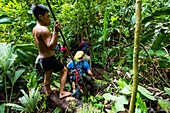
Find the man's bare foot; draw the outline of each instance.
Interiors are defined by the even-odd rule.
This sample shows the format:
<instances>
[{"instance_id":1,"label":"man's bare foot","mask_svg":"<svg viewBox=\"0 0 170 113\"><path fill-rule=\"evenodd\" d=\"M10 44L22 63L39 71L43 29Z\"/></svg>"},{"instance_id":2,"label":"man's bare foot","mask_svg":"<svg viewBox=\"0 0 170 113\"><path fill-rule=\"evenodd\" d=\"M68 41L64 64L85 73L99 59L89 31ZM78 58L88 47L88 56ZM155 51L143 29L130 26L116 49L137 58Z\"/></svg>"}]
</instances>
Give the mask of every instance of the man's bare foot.
<instances>
[{"instance_id":1,"label":"man's bare foot","mask_svg":"<svg viewBox=\"0 0 170 113\"><path fill-rule=\"evenodd\" d=\"M45 93L48 97L52 92L52 90L47 90L49 91L45 90Z\"/></svg>"},{"instance_id":2,"label":"man's bare foot","mask_svg":"<svg viewBox=\"0 0 170 113\"><path fill-rule=\"evenodd\" d=\"M61 99L65 97L69 96L73 93L64 91L59 93L59 98Z\"/></svg>"},{"instance_id":3,"label":"man's bare foot","mask_svg":"<svg viewBox=\"0 0 170 113\"><path fill-rule=\"evenodd\" d=\"M54 93L59 92L57 88L51 85L50 87L53 94Z\"/></svg>"}]
</instances>

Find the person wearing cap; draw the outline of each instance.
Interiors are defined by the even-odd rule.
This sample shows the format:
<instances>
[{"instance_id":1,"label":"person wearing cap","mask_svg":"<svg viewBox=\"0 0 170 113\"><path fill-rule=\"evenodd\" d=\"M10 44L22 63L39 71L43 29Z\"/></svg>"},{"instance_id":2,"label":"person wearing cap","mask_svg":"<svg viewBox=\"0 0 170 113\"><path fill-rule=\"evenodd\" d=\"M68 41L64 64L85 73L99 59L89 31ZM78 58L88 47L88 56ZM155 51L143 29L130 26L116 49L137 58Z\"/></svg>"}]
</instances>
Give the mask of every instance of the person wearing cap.
<instances>
[{"instance_id":1,"label":"person wearing cap","mask_svg":"<svg viewBox=\"0 0 170 113\"><path fill-rule=\"evenodd\" d=\"M83 60L84 52L82 51L77 51L74 57L74 62L73 64L73 61L70 61L67 65L67 67L69 71L70 72L70 70L75 70L77 67L77 69L84 67L83 68L84 73L91 77L92 80L96 80L95 79L89 65L87 61ZM75 90L75 86L74 82L75 82L74 79L72 83L71 84L73 89L73 93ZM76 68L75 67L74 64L75 62ZM69 72L69 76L70 74ZM78 65L79 64L81 65Z\"/></svg>"}]
</instances>

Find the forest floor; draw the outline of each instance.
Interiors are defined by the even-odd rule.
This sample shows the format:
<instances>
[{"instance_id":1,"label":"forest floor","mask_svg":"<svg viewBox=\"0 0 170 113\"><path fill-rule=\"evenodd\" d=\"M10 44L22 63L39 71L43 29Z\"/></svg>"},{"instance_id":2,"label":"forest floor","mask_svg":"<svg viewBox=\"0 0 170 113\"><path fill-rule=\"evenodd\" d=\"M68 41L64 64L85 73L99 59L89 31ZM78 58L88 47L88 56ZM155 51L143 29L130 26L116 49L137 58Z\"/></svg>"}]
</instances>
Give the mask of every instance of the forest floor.
<instances>
[{"instance_id":1,"label":"forest floor","mask_svg":"<svg viewBox=\"0 0 170 113\"><path fill-rule=\"evenodd\" d=\"M111 75L108 77L114 77L115 80L117 80L121 77L124 77L128 79L129 75L128 77L127 73L124 73L118 70L116 71L117 75L116 76L112 75L116 73L112 73L113 71L108 69L98 68L93 68L92 71L94 75L94 77L98 80L102 80L104 81L108 78L103 76L104 75ZM152 85L151 84L148 80L149 78L144 77L140 82L139 80L139 84L143 86L147 87L148 90L153 94L159 98L165 98L169 99L168 95L163 91L159 89ZM149 111L149 113L166 113L165 111L161 110L160 106L159 106L157 101L147 101L146 99L146 104ZM46 101L46 106L47 104L46 110L45 110L39 106L39 111L36 113L52 113L57 106L56 107L56 103L49 98L47 98ZM5 103L5 96L4 92L0 92L0 104ZM11 109L10 113L19 113L18 111L12 110ZM128 109L129 105L128 106L127 104L126 109ZM127 113L127 111L123 111L125 112L121 112L123 113ZM14 102L18 103L16 98L16 101ZM155 85L158 83L154 83ZM17 91L16 89L14 92ZM43 103L39 104L42 105L42 104Z\"/></svg>"}]
</instances>

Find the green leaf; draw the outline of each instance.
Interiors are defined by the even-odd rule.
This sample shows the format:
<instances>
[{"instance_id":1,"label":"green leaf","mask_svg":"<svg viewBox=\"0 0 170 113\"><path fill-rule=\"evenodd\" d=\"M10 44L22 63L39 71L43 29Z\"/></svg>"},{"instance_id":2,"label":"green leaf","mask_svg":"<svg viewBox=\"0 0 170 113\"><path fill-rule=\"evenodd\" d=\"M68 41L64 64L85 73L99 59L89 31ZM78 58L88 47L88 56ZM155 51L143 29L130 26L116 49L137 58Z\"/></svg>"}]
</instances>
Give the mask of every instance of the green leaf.
<instances>
[{"instance_id":1,"label":"green leaf","mask_svg":"<svg viewBox=\"0 0 170 113\"><path fill-rule=\"evenodd\" d=\"M28 83L27 84L28 87L31 88L36 88L37 86L37 80L35 75L34 74L30 74L32 75L29 75L29 79L30 78Z\"/></svg>"},{"instance_id":2,"label":"green leaf","mask_svg":"<svg viewBox=\"0 0 170 113\"><path fill-rule=\"evenodd\" d=\"M20 68L22 69L18 69L15 73L13 77L13 75L9 76L11 75L8 76L11 81L12 85L16 84L15 83L25 70L26 69Z\"/></svg>"},{"instance_id":3,"label":"green leaf","mask_svg":"<svg viewBox=\"0 0 170 113\"><path fill-rule=\"evenodd\" d=\"M8 106L13 107L11 109L15 110L28 112L29 111L25 108L17 104L11 103L6 103L5 106Z\"/></svg>"},{"instance_id":4,"label":"green leaf","mask_svg":"<svg viewBox=\"0 0 170 113\"><path fill-rule=\"evenodd\" d=\"M110 93L105 93L104 95L103 93L103 98L106 100L113 100L114 101L116 99L114 95L113 97Z\"/></svg>"},{"instance_id":5,"label":"green leaf","mask_svg":"<svg viewBox=\"0 0 170 113\"><path fill-rule=\"evenodd\" d=\"M164 7L166 8L162 8L155 11L152 15L155 16L168 15L169 15L170 9L170 7Z\"/></svg>"},{"instance_id":6,"label":"green leaf","mask_svg":"<svg viewBox=\"0 0 170 113\"><path fill-rule=\"evenodd\" d=\"M144 24L147 22L155 20L155 17L158 16L165 15L169 15L170 9L170 7L164 7L166 8L162 8L157 10L150 15L152 16L149 16L143 19L142 22Z\"/></svg>"},{"instance_id":7,"label":"green leaf","mask_svg":"<svg viewBox=\"0 0 170 113\"><path fill-rule=\"evenodd\" d=\"M164 87L165 92L170 96L170 88L166 87Z\"/></svg>"},{"instance_id":8,"label":"green leaf","mask_svg":"<svg viewBox=\"0 0 170 113\"><path fill-rule=\"evenodd\" d=\"M118 111L125 111L124 104L128 104L128 100L123 96L118 96L120 97L117 97L115 105L115 107L117 110Z\"/></svg>"},{"instance_id":9,"label":"green leaf","mask_svg":"<svg viewBox=\"0 0 170 113\"><path fill-rule=\"evenodd\" d=\"M141 38L141 39L140 43L144 44L149 40L151 40L153 36L155 33L154 34L155 29L154 28L150 30L144 34Z\"/></svg>"},{"instance_id":10,"label":"green leaf","mask_svg":"<svg viewBox=\"0 0 170 113\"><path fill-rule=\"evenodd\" d=\"M35 59L35 57L34 57L28 53L18 49L17 52L18 58L19 56L18 60L22 61L20 62L24 61L28 61L32 63L34 63Z\"/></svg>"},{"instance_id":11,"label":"green leaf","mask_svg":"<svg viewBox=\"0 0 170 113\"><path fill-rule=\"evenodd\" d=\"M31 90L30 88L29 95L24 92L26 91L22 90L21 90L24 95L23 97L19 98L19 101L23 104L21 105L25 106L25 109L26 107L29 111L30 112L34 112L35 111L40 97L40 93L37 87L36 91L35 88L32 88Z\"/></svg>"},{"instance_id":12,"label":"green leaf","mask_svg":"<svg viewBox=\"0 0 170 113\"><path fill-rule=\"evenodd\" d=\"M56 107L54 111L51 113L61 113L61 108L57 107Z\"/></svg>"},{"instance_id":13,"label":"green leaf","mask_svg":"<svg viewBox=\"0 0 170 113\"><path fill-rule=\"evenodd\" d=\"M106 81L110 81L111 80L109 76L110 75L104 74L103 75L103 76Z\"/></svg>"},{"instance_id":14,"label":"green leaf","mask_svg":"<svg viewBox=\"0 0 170 113\"><path fill-rule=\"evenodd\" d=\"M125 86L129 85L121 78L120 78L117 83L120 87L122 90Z\"/></svg>"},{"instance_id":15,"label":"green leaf","mask_svg":"<svg viewBox=\"0 0 170 113\"><path fill-rule=\"evenodd\" d=\"M0 107L0 113L5 113L5 108L4 104L1 104Z\"/></svg>"},{"instance_id":16,"label":"green leaf","mask_svg":"<svg viewBox=\"0 0 170 113\"><path fill-rule=\"evenodd\" d=\"M99 36L98 42L102 42L103 40L103 36L101 36L100 38Z\"/></svg>"},{"instance_id":17,"label":"green leaf","mask_svg":"<svg viewBox=\"0 0 170 113\"><path fill-rule=\"evenodd\" d=\"M168 41L169 35L167 34L159 34L154 41L152 45L151 49L155 51L160 49L166 45L161 44L163 43L161 42L167 42Z\"/></svg>"},{"instance_id":18,"label":"green leaf","mask_svg":"<svg viewBox=\"0 0 170 113\"><path fill-rule=\"evenodd\" d=\"M96 103L95 102L94 106L100 109L104 108L104 105L99 103L100 104Z\"/></svg>"},{"instance_id":19,"label":"green leaf","mask_svg":"<svg viewBox=\"0 0 170 113\"><path fill-rule=\"evenodd\" d=\"M9 17L5 15L1 15L3 16L0 16L0 24L11 24L12 23Z\"/></svg>"},{"instance_id":20,"label":"green leaf","mask_svg":"<svg viewBox=\"0 0 170 113\"><path fill-rule=\"evenodd\" d=\"M131 95L131 87L128 85L126 85L120 92L123 94L129 95L130 93Z\"/></svg>"},{"instance_id":21,"label":"green leaf","mask_svg":"<svg viewBox=\"0 0 170 113\"><path fill-rule=\"evenodd\" d=\"M152 50L148 50L148 52L151 56L154 55L154 51Z\"/></svg>"},{"instance_id":22,"label":"green leaf","mask_svg":"<svg viewBox=\"0 0 170 113\"><path fill-rule=\"evenodd\" d=\"M36 51L36 47L32 44L17 44L16 43L15 48L18 49L25 51L30 51L35 52Z\"/></svg>"},{"instance_id":23,"label":"green leaf","mask_svg":"<svg viewBox=\"0 0 170 113\"><path fill-rule=\"evenodd\" d=\"M60 83L56 81L53 81L54 85L59 88L60 87Z\"/></svg>"},{"instance_id":24,"label":"green leaf","mask_svg":"<svg viewBox=\"0 0 170 113\"><path fill-rule=\"evenodd\" d=\"M170 109L170 101L161 99L160 100L159 98L158 103L161 107L162 109L168 113L168 109Z\"/></svg>"},{"instance_id":25,"label":"green leaf","mask_svg":"<svg viewBox=\"0 0 170 113\"><path fill-rule=\"evenodd\" d=\"M152 96L152 94L145 88L139 85L138 87L138 91L147 98L151 100L156 100L154 96Z\"/></svg>"},{"instance_id":26,"label":"green leaf","mask_svg":"<svg viewBox=\"0 0 170 113\"><path fill-rule=\"evenodd\" d=\"M24 90L21 89L21 92L25 95L23 97L19 98L19 100L23 105L29 102L29 98L27 94L26 94Z\"/></svg>"},{"instance_id":27,"label":"green leaf","mask_svg":"<svg viewBox=\"0 0 170 113\"><path fill-rule=\"evenodd\" d=\"M14 50L12 46L11 45L11 44L4 43L0 43L0 63L1 69L5 72L7 72L9 69L13 64L17 56L18 55L14 54Z\"/></svg>"},{"instance_id":28,"label":"green leaf","mask_svg":"<svg viewBox=\"0 0 170 113\"><path fill-rule=\"evenodd\" d=\"M133 25L134 24L136 23L135 12L131 19Z\"/></svg>"},{"instance_id":29,"label":"green leaf","mask_svg":"<svg viewBox=\"0 0 170 113\"><path fill-rule=\"evenodd\" d=\"M108 14L109 14L107 10L106 9L104 16L104 26L103 30L104 28L103 33L104 33L103 38L103 46L105 46L105 40L106 42L108 31L107 33L108 29L107 31L108 27Z\"/></svg>"},{"instance_id":30,"label":"green leaf","mask_svg":"<svg viewBox=\"0 0 170 113\"><path fill-rule=\"evenodd\" d=\"M102 98L102 96L101 95L97 95L97 97L94 97L98 100L101 100Z\"/></svg>"},{"instance_id":31,"label":"green leaf","mask_svg":"<svg viewBox=\"0 0 170 113\"><path fill-rule=\"evenodd\" d=\"M139 93L137 93L136 99L137 97L136 102L136 106L135 111L138 113L148 113L147 110L146 104L145 103Z\"/></svg>"},{"instance_id":32,"label":"green leaf","mask_svg":"<svg viewBox=\"0 0 170 113\"><path fill-rule=\"evenodd\" d=\"M28 23L26 23L26 26L35 25L36 23L36 22L32 20L33 21L31 21Z\"/></svg>"},{"instance_id":33,"label":"green leaf","mask_svg":"<svg viewBox=\"0 0 170 113\"><path fill-rule=\"evenodd\" d=\"M33 110L35 110L38 103L40 97L40 93L38 87L35 92L34 90L33 101L33 106L32 104Z\"/></svg>"},{"instance_id":34,"label":"green leaf","mask_svg":"<svg viewBox=\"0 0 170 113\"><path fill-rule=\"evenodd\" d=\"M166 52L162 50L159 50L155 52L156 55L160 57L164 57L166 54Z\"/></svg>"}]
</instances>

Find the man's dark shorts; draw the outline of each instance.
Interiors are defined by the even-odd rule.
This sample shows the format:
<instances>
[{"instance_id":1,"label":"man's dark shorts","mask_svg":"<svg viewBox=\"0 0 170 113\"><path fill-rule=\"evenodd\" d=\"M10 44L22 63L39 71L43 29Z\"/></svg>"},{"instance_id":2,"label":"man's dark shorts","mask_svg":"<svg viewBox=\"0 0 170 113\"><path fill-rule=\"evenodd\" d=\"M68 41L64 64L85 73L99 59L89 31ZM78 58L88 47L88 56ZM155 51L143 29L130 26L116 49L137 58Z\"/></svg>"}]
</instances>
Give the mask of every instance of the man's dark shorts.
<instances>
[{"instance_id":1,"label":"man's dark shorts","mask_svg":"<svg viewBox=\"0 0 170 113\"><path fill-rule=\"evenodd\" d=\"M42 66L45 72L46 71L53 70L55 72L62 71L64 67L64 65L60 62L57 60L55 56L51 56L51 57L44 58L40 59L40 60L42 64Z\"/></svg>"}]
</instances>

